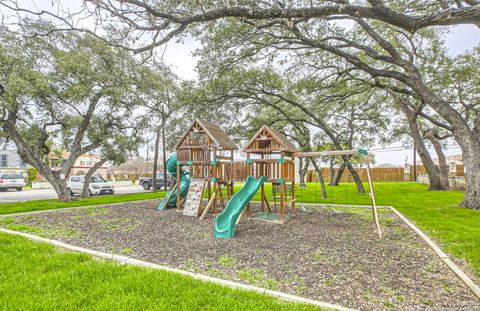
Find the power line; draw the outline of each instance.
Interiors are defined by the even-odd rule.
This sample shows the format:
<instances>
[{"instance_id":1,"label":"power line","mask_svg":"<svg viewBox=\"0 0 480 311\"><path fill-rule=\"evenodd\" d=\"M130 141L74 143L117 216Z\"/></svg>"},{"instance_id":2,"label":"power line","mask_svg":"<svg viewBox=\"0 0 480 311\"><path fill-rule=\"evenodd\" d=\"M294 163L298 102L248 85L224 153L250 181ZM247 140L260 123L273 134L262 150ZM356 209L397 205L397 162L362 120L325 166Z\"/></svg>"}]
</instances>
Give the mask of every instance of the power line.
<instances>
[{"instance_id":1,"label":"power line","mask_svg":"<svg viewBox=\"0 0 480 311\"><path fill-rule=\"evenodd\" d=\"M394 147L379 148L369 149L370 152L382 153L380 152L389 152L402 151L413 150L413 146L396 146ZM444 147L451 148L460 148L460 146L459 145L451 144L449 145L444 145Z\"/></svg>"}]
</instances>

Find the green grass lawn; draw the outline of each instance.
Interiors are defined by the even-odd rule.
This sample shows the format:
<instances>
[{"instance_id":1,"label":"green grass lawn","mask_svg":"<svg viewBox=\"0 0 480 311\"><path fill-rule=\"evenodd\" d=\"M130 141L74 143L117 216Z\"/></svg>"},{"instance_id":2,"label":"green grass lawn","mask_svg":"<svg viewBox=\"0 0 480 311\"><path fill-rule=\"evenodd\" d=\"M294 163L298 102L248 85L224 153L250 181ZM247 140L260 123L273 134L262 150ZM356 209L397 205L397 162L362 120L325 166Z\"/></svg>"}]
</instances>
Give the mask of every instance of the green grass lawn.
<instances>
[{"instance_id":1,"label":"green grass lawn","mask_svg":"<svg viewBox=\"0 0 480 311\"><path fill-rule=\"evenodd\" d=\"M83 198L75 197L75 199L69 202L60 202L56 199L30 201L11 203L0 203L0 214L8 214L44 210L65 208L74 207L95 205L104 204L126 202L151 199L162 198L166 195L164 191L160 191L155 193L151 192L119 195L99 196L95 196L91 198Z\"/></svg>"},{"instance_id":2,"label":"green grass lawn","mask_svg":"<svg viewBox=\"0 0 480 311\"><path fill-rule=\"evenodd\" d=\"M50 245L43 243L36 243L23 238L0 233L0 309L7 310L179 310L315 310L312 306L287 303L268 296L229 288L211 283L199 281L183 275L162 271L129 266L124 266L108 261L98 261L87 255L61 251Z\"/></svg>"}]
</instances>

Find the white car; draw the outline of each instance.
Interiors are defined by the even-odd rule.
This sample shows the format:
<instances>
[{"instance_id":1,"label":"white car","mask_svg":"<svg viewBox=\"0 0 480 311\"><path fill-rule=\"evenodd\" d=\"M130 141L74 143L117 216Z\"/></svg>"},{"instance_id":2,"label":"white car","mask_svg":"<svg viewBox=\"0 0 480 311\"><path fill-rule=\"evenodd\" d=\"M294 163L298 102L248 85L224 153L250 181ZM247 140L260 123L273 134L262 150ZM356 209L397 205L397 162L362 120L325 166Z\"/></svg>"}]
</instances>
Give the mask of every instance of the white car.
<instances>
[{"instance_id":1,"label":"white car","mask_svg":"<svg viewBox=\"0 0 480 311\"><path fill-rule=\"evenodd\" d=\"M114 186L107 182L101 177L97 177L95 176L91 178L89 186L89 192L90 196L94 195L109 194L115 194ZM69 191L72 196L75 194L81 194L83 190L84 183L85 177L83 176L70 176L67 186Z\"/></svg>"},{"instance_id":2,"label":"white car","mask_svg":"<svg viewBox=\"0 0 480 311\"><path fill-rule=\"evenodd\" d=\"M16 189L18 191L22 191L22 190L25 185L24 177L19 173L0 173L0 190Z\"/></svg>"}]
</instances>

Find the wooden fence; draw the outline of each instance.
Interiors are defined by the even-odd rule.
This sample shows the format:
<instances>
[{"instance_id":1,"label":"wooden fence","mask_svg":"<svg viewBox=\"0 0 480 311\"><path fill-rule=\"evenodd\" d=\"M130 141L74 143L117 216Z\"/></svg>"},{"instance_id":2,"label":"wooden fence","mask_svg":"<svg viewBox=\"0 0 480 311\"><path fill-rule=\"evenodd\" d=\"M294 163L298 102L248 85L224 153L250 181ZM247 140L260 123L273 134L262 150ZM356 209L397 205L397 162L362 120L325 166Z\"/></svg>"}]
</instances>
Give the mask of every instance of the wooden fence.
<instances>
[{"instance_id":1,"label":"wooden fence","mask_svg":"<svg viewBox=\"0 0 480 311\"><path fill-rule=\"evenodd\" d=\"M411 165L409 172L402 167L372 167L371 169L372 177L374 182L389 182L410 181L414 181L414 174L413 165ZM314 182L319 180L315 170L308 170L306 177L306 182ZM348 170L346 168L339 182L353 182L353 178ZM452 176L464 176L464 170L463 165L456 165L455 171L449 173ZM362 181L367 181L367 173L366 168L357 168L356 170ZM322 167L322 176L327 183L330 179L330 168ZM416 171L418 176L427 174L424 165L417 165ZM334 170L337 171L338 167Z\"/></svg>"}]
</instances>

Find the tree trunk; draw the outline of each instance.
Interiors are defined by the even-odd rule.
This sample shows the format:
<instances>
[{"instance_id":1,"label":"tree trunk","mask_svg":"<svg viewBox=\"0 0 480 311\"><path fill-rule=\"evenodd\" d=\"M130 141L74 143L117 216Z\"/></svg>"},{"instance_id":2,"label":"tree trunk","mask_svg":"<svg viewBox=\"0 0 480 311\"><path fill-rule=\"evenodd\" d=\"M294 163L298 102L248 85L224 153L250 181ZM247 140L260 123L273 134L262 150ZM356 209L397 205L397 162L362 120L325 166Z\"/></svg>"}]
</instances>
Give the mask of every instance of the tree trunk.
<instances>
[{"instance_id":1,"label":"tree trunk","mask_svg":"<svg viewBox=\"0 0 480 311\"><path fill-rule=\"evenodd\" d=\"M331 186L335 186L335 168L334 170L335 157L333 156L331 156L329 161L330 169L329 176L330 174L329 181L329 185Z\"/></svg>"},{"instance_id":2,"label":"tree trunk","mask_svg":"<svg viewBox=\"0 0 480 311\"><path fill-rule=\"evenodd\" d=\"M411 137L414 141L416 148L417 153L418 153L427 173L429 181L429 190L447 190L442 183L440 177L440 173L438 168L433 161L431 157L425 144L424 140L417 123L418 116L416 112L410 108L406 102L401 97L393 95L397 104L404 114L409 127Z\"/></svg>"},{"instance_id":3,"label":"tree trunk","mask_svg":"<svg viewBox=\"0 0 480 311\"><path fill-rule=\"evenodd\" d=\"M158 168L159 146L160 141L161 129L161 125L156 128L156 133L154 151L153 167L152 182L153 192L157 192L157 177L156 179ZM164 182L166 183L166 179Z\"/></svg>"},{"instance_id":4,"label":"tree trunk","mask_svg":"<svg viewBox=\"0 0 480 311\"><path fill-rule=\"evenodd\" d=\"M463 157L463 162L465 167L466 189L464 199L460 204L460 206L468 208L476 209L480 209L480 155L480 144L475 145L477 146L472 146L472 149L476 149L476 153L473 151L465 152L462 147Z\"/></svg>"},{"instance_id":5,"label":"tree trunk","mask_svg":"<svg viewBox=\"0 0 480 311\"><path fill-rule=\"evenodd\" d=\"M81 198L86 198L90 197L89 189L90 181L93 175L107 160L107 158L102 158L101 160L97 162L91 167L87 173L84 178L84 181Z\"/></svg>"},{"instance_id":6,"label":"tree trunk","mask_svg":"<svg viewBox=\"0 0 480 311\"><path fill-rule=\"evenodd\" d=\"M49 178L46 176L44 176L50 183L54 189L56 193L59 200L63 202L67 202L71 201L72 196L71 198L70 192L67 188L67 186L66 179L54 178Z\"/></svg>"},{"instance_id":7,"label":"tree trunk","mask_svg":"<svg viewBox=\"0 0 480 311\"><path fill-rule=\"evenodd\" d=\"M339 168L337 172L333 181L332 187L333 186L338 186L338 185L343 174L345 168L345 164L343 163L342 163Z\"/></svg>"},{"instance_id":8,"label":"tree trunk","mask_svg":"<svg viewBox=\"0 0 480 311\"><path fill-rule=\"evenodd\" d=\"M305 188L306 186L306 181L305 181L308 170L309 163L309 159L307 158L299 158L299 166L298 170L299 174L299 179L300 187Z\"/></svg>"},{"instance_id":9,"label":"tree trunk","mask_svg":"<svg viewBox=\"0 0 480 311\"><path fill-rule=\"evenodd\" d=\"M310 160L312 163L315 169L318 176L321 187L322 194L322 198L326 198L326 189L324 180L321 169L317 164L315 159L314 158Z\"/></svg>"},{"instance_id":10,"label":"tree trunk","mask_svg":"<svg viewBox=\"0 0 480 311\"><path fill-rule=\"evenodd\" d=\"M358 192L360 193L364 193L365 191L364 187L359 175L358 174L354 167L353 167L349 162L347 167L351 174L357 187Z\"/></svg>"},{"instance_id":11,"label":"tree trunk","mask_svg":"<svg viewBox=\"0 0 480 311\"><path fill-rule=\"evenodd\" d=\"M480 156L480 130L478 120L478 116L472 128L461 114L447 102L441 99L423 83L420 73L415 72L411 75L412 83L408 83L412 90L416 93L438 113L441 117L445 119L452 128L455 140L461 148L465 170L466 188L464 200L459 205L467 208L480 209Z\"/></svg>"},{"instance_id":12,"label":"tree trunk","mask_svg":"<svg viewBox=\"0 0 480 311\"><path fill-rule=\"evenodd\" d=\"M448 189L450 188L449 181L449 171L445 156L441 146L440 142L437 138L432 132L428 132L425 136L426 138L430 140L436 152L439 163L438 167L440 178L440 182L443 189Z\"/></svg>"}]
</instances>

